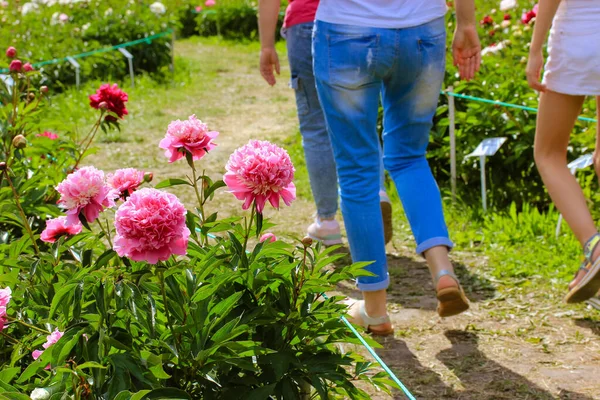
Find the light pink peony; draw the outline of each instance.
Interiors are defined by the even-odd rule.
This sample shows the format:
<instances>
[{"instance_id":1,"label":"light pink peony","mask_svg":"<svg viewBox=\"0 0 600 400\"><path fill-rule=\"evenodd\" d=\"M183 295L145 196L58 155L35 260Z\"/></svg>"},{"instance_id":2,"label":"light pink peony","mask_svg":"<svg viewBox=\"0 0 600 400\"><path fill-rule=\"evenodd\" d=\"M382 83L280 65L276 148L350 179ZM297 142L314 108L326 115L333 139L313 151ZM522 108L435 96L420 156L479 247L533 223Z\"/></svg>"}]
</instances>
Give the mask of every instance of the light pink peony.
<instances>
[{"instance_id":1,"label":"light pink peony","mask_svg":"<svg viewBox=\"0 0 600 400\"><path fill-rule=\"evenodd\" d=\"M164 155L169 158L169 162L174 162L184 157L186 151L192 154L193 160L197 160L203 157L206 153L214 148L217 145L211 141L220 134L215 131L209 131L207 125L198 120L194 114L184 121L178 120L172 121L169 125L165 137L159 142L159 147L166 150Z\"/></svg>"},{"instance_id":2,"label":"light pink peony","mask_svg":"<svg viewBox=\"0 0 600 400\"><path fill-rule=\"evenodd\" d=\"M119 197L126 199L129 196L144 182L144 172L133 168L117 169L114 174L108 174L107 179L107 183L116 191L118 191Z\"/></svg>"},{"instance_id":3,"label":"light pink peony","mask_svg":"<svg viewBox=\"0 0 600 400\"><path fill-rule=\"evenodd\" d=\"M0 289L0 318L4 319L6 315L6 311L11 298L12 291L11 291L10 287L7 287L3 289Z\"/></svg>"},{"instance_id":4,"label":"light pink peony","mask_svg":"<svg viewBox=\"0 0 600 400\"><path fill-rule=\"evenodd\" d=\"M37 136L35 137L46 137L52 140L54 140L58 139L59 136L56 134L52 132L48 131L44 131L43 133L35 135Z\"/></svg>"},{"instance_id":5,"label":"light pink peony","mask_svg":"<svg viewBox=\"0 0 600 400\"><path fill-rule=\"evenodd\" d=\"M58 203L67 210L67 225L75 224L79 222L79 215L81 212L88 222L93 222L97 219L100 212L105 208L115 206L114 199L118 196L115 191L108 186L105 182L104 172L91 166L84 167L71 174L57 186L57 190L61 195Z\"/></svg>"},{"instance_id":6,"label":"light pink peony","mask_svg":"<svg viewBox=\"0 0 600 400\"><path fill-rule=\"evenodd\" d=\"M260 237L259 241L262 242L268 241L269 242L273 242L277 241L277 237L272 233L266 233Z\"/></svg>"},{"instance_id":7,"label":"light pink peony","mask_svg":"<svg viewBox=\"0 0 600 400\"><path fill-rule=\"evenodd\" d=\"M164 261L174 254L183 255L187 254L187 246L190 232L186 225L186 210L177 197L172 194L152 188L144 188L133 193L117 210L114 223L117 234L114 241L114 250L121 256L125 256L135 261L146 261L151 264L155 264L159 261Z\"/></svg>"},{"instance_id":8,"label":"light pink peony","mask_svg":"<svg viewBox=\"0 0 600 400\"><path fill-rule=\"evenodd\" d=\"M216 4L215 0L206 0L205 2L205 6L207 7L211 7L215 5Z\"/></svg>"},{"instance_id":9,"label":"light pink peony","mask_svg":"<svg viewBox=\"0 0 600 400\"><path fill-rule=\"evenodd\" d=\"M5 318L6 317L0 317L0 333L3 330L5 325L7 321Z\"/></svg>"},{"instance_id":10,"label":"light pink peony","mask_svg":"<svg viewBox=\"0 0 600 400\"><path fill-rule=\"evenodd\" d=\"M49 336L48 334L46 342L42 345L44 349L48 349L51 346L58 342L60 338L64 335L64 332L59 331L56 327L55 329ZM33 359L36 360L45 352L41 350L33 350L32 355ZM50 369L50 365L49 364L46 368L46 369Z\"/></svg>"},{"instance_id":11,"label":"light pink peony","mask_svg":"<svg viewBox=\"0 0 600 400\"><path fill-rule=\"evenodd\" d=\"M230 157L226 167L227 172L224 176L224 181L234 196L240 200L244 200L243 209L248 209L255 200L257 211L261 214L267 199L274 208L279 208L279 198L283 199L284 203L289 206L296 196L296 189L293 180L295 170L288 154L285 150L267 141L250 140L248 144L236 150Z\"/></svg>"},{"instance_id":12,"label":"light pink peony","mask_svg":"<svg viewBox=\"0 0 600 400\"><path fill-rule=\"evenodd\" d=\"M41 240L48 243L53 243L59 238L64 235L76 235L82 232L82 225L77 221L76 223L69 225L67 223L67 217L62 216L57 218L46 220L46 227L40 236Z\"/></svg>"},{"instance_id":13,"label":"light pink peony","mask_svg":"<svg viewBox=\"0 0 600 400\"><path fill-rule=\"evenodd\" d=\"M200 6L196 6L195 9L196 12L199 13L202 11L202 7Z\"/></svg>"}]
</instances>

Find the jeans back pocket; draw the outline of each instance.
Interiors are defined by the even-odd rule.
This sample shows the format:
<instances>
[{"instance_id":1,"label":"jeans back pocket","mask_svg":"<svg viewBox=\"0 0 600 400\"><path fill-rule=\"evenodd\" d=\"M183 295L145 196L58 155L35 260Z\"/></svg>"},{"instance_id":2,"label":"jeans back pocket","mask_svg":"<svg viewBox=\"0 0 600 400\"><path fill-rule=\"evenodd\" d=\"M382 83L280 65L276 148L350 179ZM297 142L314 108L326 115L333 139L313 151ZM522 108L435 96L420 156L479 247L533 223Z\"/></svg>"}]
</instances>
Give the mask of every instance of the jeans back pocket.
<instances>
[{"instance_id":1,"label":"jeans back pocket","mask_svg":"<svg viewBox=\"0 0 600 400\"><path fill-rule=\"evenodd\" d=\"M374 79L374 72L376 71L379 42L379 35L373 34L364 35L354 34L329 34L328 39L329 61L329 74L331 83L341 85L348 88L357 88L369 83Z\"/></svg>"}]
</instances>

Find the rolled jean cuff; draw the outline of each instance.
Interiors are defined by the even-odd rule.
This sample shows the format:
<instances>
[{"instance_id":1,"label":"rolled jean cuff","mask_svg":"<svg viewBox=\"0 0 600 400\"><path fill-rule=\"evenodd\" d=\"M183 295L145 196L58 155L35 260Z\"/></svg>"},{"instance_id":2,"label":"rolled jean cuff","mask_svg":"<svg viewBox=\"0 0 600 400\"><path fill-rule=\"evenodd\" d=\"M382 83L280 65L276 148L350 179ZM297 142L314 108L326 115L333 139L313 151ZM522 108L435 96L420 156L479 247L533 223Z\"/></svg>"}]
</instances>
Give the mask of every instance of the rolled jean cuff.
<instances>
[{"instance_id":1,"label":"rolled jean cuff","mask_svg":"<svg viewBox=\"0 0 600 400\"><path fill-rule=\"evenodd\" d=\"M417 246L416 252L421 255L424 255L424 252L434 247L441 246L446 246L450 250L455 246L450 239L446 237L435 237L427 240Z\"/></svg>"},{"instance_id":2,"label":"rolled jean cuff","mask_svg":"<svg viewBox=\"0 0 600 400\"><path fill-rule=\"evenodd\" d=\"M383 290L387 289L389 286L390 281L389 278L389 274L386 274L386 279L380 282L372 283L362 283L358 282L357 284L357 288L361 291L365 292L369 292Z\"/></svg>"}]
</instances>

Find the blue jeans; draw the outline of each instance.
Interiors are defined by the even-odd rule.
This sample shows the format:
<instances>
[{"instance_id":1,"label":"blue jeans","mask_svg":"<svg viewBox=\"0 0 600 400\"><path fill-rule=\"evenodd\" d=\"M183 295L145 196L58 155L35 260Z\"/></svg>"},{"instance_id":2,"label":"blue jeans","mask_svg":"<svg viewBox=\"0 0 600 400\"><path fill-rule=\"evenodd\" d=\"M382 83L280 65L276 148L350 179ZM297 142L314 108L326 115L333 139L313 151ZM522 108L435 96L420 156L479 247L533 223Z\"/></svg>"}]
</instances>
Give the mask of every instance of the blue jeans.
<instances>
[{"instance_id":1,"label":"blue jeans","mask_svg":"<svg viewBox=\"0 0 600 400\"><path fill-rule=\"evenodd\" d=\"M314 70L319 98L324 110L336 161L342 200L342 211L353 261L374 261L367 269L376 276L358 279L358 288L362 291L374 291L387 288L389 284L381 216L377 194L379 167L379 149L376 127L380 97L384 108L383 161L395 184L417 244L417 252L421 254L432 247L441 246L452 247L443 215L441 196L426 159L426 150L445 70L445 42L446 36L444 19L440 18L420 26L401 29L372 28L316 22L313 39Z\"/></svg>"},{"instance_id":2,"label":"blue jeans","mask_svg":"<svg viewBox=\"0 0 600 400\"><path fill-rule=\"evenodd\" d=\"M290 86L295 90L296 102L303 148L312 192L316 204L318 216L323 219L333 218L336 214L338 207L338 180L332 148L323 113L317 94L313 72L312 39L313 23L311 22L291 26L283 31L287 42L288 56L291 72L291 79ZM379 181L380 189L384 189L384 175L382 162L380 164Z\"/></svg>"}]
</instances>

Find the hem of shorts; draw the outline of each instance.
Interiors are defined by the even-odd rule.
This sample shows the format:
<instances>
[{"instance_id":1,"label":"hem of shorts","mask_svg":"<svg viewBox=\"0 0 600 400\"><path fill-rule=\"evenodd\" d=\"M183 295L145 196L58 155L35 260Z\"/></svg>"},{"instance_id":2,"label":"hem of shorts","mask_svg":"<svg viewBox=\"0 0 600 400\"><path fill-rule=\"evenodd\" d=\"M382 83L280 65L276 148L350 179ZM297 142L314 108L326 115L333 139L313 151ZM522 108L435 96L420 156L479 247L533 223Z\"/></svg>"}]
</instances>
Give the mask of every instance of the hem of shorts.
<instances>
[{"instance_id":1,"label":"hem of shorts","mask_svg":"<svg viewBox=\"0 0 600 400\"><path fill-rule=\"evenodd\" d=\"M441 246L446 246L450 251L454 246L453 242L449 238L445 237L435 237L425 241L417 246L416 252L421 255L426 251L434 247Z\"/></svg>"},{"instance_id":2,"label":"hem of shorts","mask_svg":"<svg viewBox=\"0 0 600 400\"><path fill-rule=\"evenodd\" d=\"M579 87L567 85L562 85L555 82L550 81L546 81L542 83L544 83L548 89L554 92L567 95L576 96L600 96L600 88L592 92L588 92L589 89L583 89Z\"/></svg>"},{"instance_id":3,"label":"hem of shorts","mask_svg":"<svg viewBox=\"0 0 600 400\"><path fill-rule=\"evenodd\" d=\"M357 288L361 291L365 292L369 292L383 290L387 289L389 286L390 281L389 278L389 274L387 274L387 276L385 280L380 282L373 283L363 284L359 282L357 284Z\"/></svg>"}]
</instances>

